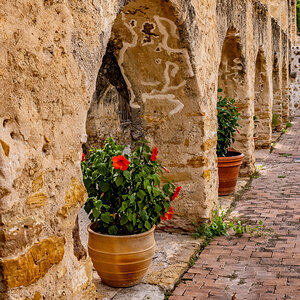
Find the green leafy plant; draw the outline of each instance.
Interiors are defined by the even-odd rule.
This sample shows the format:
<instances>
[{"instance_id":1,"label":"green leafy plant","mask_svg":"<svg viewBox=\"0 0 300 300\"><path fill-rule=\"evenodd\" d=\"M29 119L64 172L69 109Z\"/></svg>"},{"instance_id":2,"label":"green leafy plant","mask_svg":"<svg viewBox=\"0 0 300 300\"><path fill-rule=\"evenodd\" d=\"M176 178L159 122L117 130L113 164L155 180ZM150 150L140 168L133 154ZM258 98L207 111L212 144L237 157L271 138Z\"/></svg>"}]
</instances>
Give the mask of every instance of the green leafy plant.
<instances>
[{"instance_id":1,"label":"green leafy plant","mask_svg":"<svg viewBox=\"0 0 300 300\"><path fill-rule=\"evenodd\" d=\"M125 147L115 143L112 138L109 138L102 149L91 149L89 159L82 158L81 166L83 175L83 180L88 194L88 198L84 207L89 216L90 220L95 223L94 230L105 234L116 235L124 235L144 232L152 228L154 224L159 224L161 220L171 219L173 214L173 210L170 204L179 194L181 187L175 188L174 184L165 179L167 183L161 185L160 178L163 174L163 166L157 161L157 149L156 147L151 151L147 141L140 142L136 150L129 155L123 153Z\"/></svg>"},{"instance_id":2,"label":"green leafy plant","mask_svg":"<svg viewBox=\"0 0 300 300\"><path fill-rule=\"evenodd\" d=\"M286 124L286 128L288 128L292 127L292 123L288 122Z\"/></svg>"},{"instance_id":3,"label":"green leafy plant","mask_svg":"<svg viewBox=\"0 0 300 300\"><path fill-rule=\"evenodd\" d=\"M283 157L288 157L293 155L289 153L288 153L279 153L279 155Z\"/></svg>"},{"instance_id":4,"label":"green leafy plant","mask_svg":"<svg viewBox=\"0 0 300 300\"><path fill-rule=\"evenodd\" d=\"M255 115L253 116L254 126L254 136L253 134L254 137L257 136L257 128L259 121L257 116Z\"/></svg>"},{"instance_id":5,"label":"green leafy plant","mask_svg":"<svg viewBox=\"0 0 300 300\"><path fill-rule=\"evenodd\" d=\"M217 236L225 236L229 234L228 232L231 228L237 236L241 236L245 233L249 233L250 235L259 234L265 229L262 221L260 220L257 225L253 226L244 223L240 220L233 220L229 222L225 222L224 213L220 205L220 210L213 210L213 217L211 223L209 224L206 223L197 228L197 232L192 235L195 237L200 237L205 238L208 242L212 239Z\"/></svg>"},{"instance_id":6,"label":"green leafy plant","mask_svg":"<svg viewBox=\"0 0 300 300\"><path fill-rule=\"evenodd\" d=\"M239 114L235 105L235 99L228 98L221 96L218 96L217 107L218 114L217 119L218 117L217 144L217 156L222 157L226 156L229 147L231 147L235 140L234 138L235 132L239 132L238 128L241 127L238 123L240 119ZM218 92L222 92L222 89L218 89Z\"/></svg>"},{"instance_id":7,"label":"green leafy plant","mask_svg":"<svg viewBox=\"0 0 300 300\"><path fill-rule=\"evenodd\" d=\"M203 237L206 239L210 239L216 236L220 236L227 235L228 233L228 226L224 221L224 214L223 210L217 211L219 210L214 210L213 212L213 216L212 221L210 224L206 223L202 224L197 230L198 231L192 235L195 237Z\"/></svg>"}]
</instances>

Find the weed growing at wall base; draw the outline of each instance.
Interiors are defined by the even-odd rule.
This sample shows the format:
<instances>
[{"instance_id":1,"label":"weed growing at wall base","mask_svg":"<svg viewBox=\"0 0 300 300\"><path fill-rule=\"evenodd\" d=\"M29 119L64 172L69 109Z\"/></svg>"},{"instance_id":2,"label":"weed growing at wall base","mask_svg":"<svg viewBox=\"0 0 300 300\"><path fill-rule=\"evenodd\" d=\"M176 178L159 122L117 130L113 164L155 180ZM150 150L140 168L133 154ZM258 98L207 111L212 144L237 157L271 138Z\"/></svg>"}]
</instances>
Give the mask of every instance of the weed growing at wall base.
<instances>
[{"instance_id":1,"label":"weed growing at wall base","mask_svg":"<svg viewBox=\"0 0 300 300\"><path fill-rule=\"evenodd\" d=\"M211 224L206 223L201 225L193 235L196 239L200 237L203 238L207 241L211 240L215 237L221 236L225 236L229 235L229 230L232 228L236 236L241 236L245 233L249 233L251 236L256 235L260 235L265 228L262 221L260 220L253 226L246 224L240 220L234 221L225 221L224 212L220 206L220 210L213 210L213 216Z\"/></svg>"}]
</instances>

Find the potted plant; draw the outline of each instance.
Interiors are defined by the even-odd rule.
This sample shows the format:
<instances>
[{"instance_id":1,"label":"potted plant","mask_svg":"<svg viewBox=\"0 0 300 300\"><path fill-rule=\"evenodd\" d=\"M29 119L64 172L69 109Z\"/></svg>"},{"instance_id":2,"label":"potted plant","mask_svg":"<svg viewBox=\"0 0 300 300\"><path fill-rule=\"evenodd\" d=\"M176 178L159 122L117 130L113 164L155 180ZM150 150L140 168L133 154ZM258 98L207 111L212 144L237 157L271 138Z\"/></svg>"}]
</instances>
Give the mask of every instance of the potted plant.
<instances>
[{"instance_id":1,"label":"potted plant","mask_svg":"<svg viewBox=\"0 0 300 300\"><path fill-rule=\"evenodd\" d=\"M170 181L161 186L160 177L163 173L163 168L157 159L158 152L156 147L151 150L146 141L141 142L136 149L129 155L124 153L124 146L118 145L109 137L102 149L91 149L89 159L82 158L81 164L84 183L88 193L88 198L84 207L92 222L88 227L89 234L88 251L94 266L103 282L113 287L125 287L134 285L141 281L147 270L153 258L155 249L154 230L156 225L162 220L171 219L173 214L173 210L170 204L179 194L181 187L176 188Z\"/></svg>"},{"instance_id":2,"label":"potted plant","mask_svg":"<svg viewBox=\"0 0 300 300\"><path fill-rule=\"evenodd\" d=\"M234 136L237 131L239 133L238 127L242 127L238 123L239 119L239 114L235 105L235 100L233 99L224 97L220 95L217 102L218 119L217 142L218 170L219 180L219 187L218 191L219 195L226 195L230 194L234 192L238 176L239 171L244 155L241 153L231 148L234 141ZM218 89L218 92L222 92L222 89Z\"/></svg>"},{"instance_id":3,"label":"potted plant","mask_svg":"<svg viewBox=\"0 0 300 300\"><path fill-rule=\"evenodd\" d=\"M254 146L258 138L257 133L257 128L259 121L257 116L255 114L253 118L254 124L254 132L253 136L254 144Z\"/></svg>"}]
</instances>

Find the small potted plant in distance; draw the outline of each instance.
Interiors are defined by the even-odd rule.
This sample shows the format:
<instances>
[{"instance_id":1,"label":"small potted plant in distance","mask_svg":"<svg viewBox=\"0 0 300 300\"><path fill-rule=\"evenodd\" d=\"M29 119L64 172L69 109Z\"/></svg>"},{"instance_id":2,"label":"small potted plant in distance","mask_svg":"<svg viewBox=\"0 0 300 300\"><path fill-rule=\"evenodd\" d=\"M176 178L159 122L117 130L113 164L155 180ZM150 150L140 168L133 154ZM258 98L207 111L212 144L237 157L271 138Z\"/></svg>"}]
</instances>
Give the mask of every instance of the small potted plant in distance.
<instances>
[{"instance_id":1,"label":"small potted plant in distance","mask_svg":"<svg viewBox=\"0 0 300 300\"><path fill-rule=\"evenodd\" d=\"M140 142L136 150L129 155L123 153L125 147L117 144L109 137L102 149L96 149L90 150L90 156L87 160L83 156L81 164L84 183L88 193L88 198L84 208L92 222L88 227L89 234L88 251L94 266L103 282L113 287L125 287L134 285L141 281L151 262L155 251L154 228L161 220L172 219L173 210L170 204L179 194L181 187L176 188L170 181L161 186L160 177L163 173L163 168L157 159L158 152L156 147L151 150L146 141Z\"/></svg>"},{"instance_id":2,"label":"small potted plant in distance","mask_svg":"<svg viewBox=\"0 0 300 300\"><path fill-rule=\"evenodd\" d=\"M257 128L259 121L257 116L255 115L253 116L254 128L254 132L253 136L254 144L254 146L258 138L257 133Z\"/></svg>"},{"instance_id":3,"label":"small potted plant in distance","mask_svg":"<svg viewBox=\"0 0 300 300\"><path fill-rule=\"evenodd\" d=\"M234 143L234 136L235 132L239 132L238 128L241 127L238 123L240 119L237 110L234 99L218 96L217 107L218 114L217 116L218 120L217 143L218 168L219 182L219 187L218 191L219 195L226 195L230 194L234 192L239 172L240 166L242 162L244 155L241 153L232 149L232 143ZM218 89L218 92L222 92L222 89Z\"/></svg>"}]
</instances>

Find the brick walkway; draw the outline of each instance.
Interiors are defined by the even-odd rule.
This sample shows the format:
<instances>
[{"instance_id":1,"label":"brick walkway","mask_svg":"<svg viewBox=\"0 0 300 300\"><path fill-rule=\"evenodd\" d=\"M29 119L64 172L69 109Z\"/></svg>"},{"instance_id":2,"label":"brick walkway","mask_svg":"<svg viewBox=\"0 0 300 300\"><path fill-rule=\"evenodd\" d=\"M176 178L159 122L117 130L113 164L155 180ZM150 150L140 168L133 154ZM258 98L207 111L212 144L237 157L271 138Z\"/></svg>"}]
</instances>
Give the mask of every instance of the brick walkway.
<instances>
[{"instance_id":1,"label":"brick walkway","mask_svg":"<svg viewBox=\"0 0 300 300\"><path fill-rule=\"evenodd\" d=\"M251 189L244 194L242 198L237 204L234 212L246 217L253 221L262 220L265 226L273 230L272 235L265 237L256 237L244 236L240 238L233 236L216 238L204 249L195 265L185 274L182 281L173 292L169 300L183 300L218 299L222 300L233 299L241 300L262 299L300 299L300 162L296 163L296 158L300 158L300 118L294 118L293 127L282 137L276 147L265 163L265 169L260 177L252 182Z\"/></svg>"}]
</instances>

